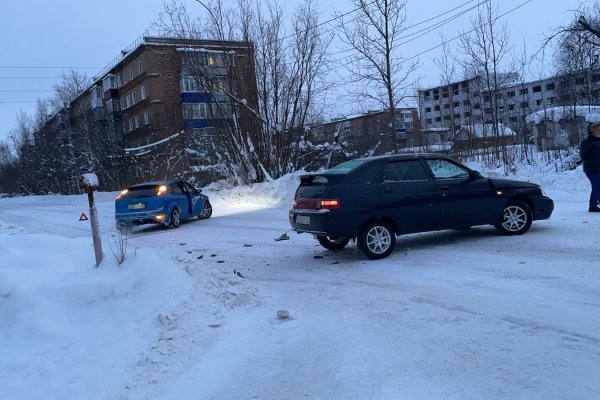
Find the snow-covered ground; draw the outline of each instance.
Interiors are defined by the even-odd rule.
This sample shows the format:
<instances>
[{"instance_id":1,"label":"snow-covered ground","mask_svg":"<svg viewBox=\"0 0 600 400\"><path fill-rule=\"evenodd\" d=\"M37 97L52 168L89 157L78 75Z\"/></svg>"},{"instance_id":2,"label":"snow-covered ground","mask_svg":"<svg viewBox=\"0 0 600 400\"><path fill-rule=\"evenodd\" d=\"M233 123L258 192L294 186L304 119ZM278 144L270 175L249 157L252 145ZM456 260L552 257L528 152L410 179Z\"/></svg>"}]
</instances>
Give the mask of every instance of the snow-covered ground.
<instances>
[{"instance_id":1,"label":"snow-covered ground","mask_svg":"<svg viewBox=\"0 0 600 400\"><path fill-rule=\"evenodd\" d=\"M129 240L126 261L120 266L108 246L114 233L113 211L114 193L96 193L105 259L96 269L89 221L78 221L82 212L89 216L86 196L40 196L0 199L0 399L26 399L331 399L554 399L593 400L600 394L600 215L587 213L589 185L580 169L556 174L552 168L537 168L516 177L541 183L556 203L552 219L534 222L530 232L518 237L499 236L491 227L410 235L399 238L396 251L386 260L369 261L352 246L340 252L325 251L310 235L290 233L287 213L298 179L292 174L275 182L234 189L206 188L215 209L212 219L186 222L176 231L153 226L141 228ZM277 310L288 310L289 319L277 319ZM291 239L275 241L285 232Z\"/></svg>"}]
</instances>

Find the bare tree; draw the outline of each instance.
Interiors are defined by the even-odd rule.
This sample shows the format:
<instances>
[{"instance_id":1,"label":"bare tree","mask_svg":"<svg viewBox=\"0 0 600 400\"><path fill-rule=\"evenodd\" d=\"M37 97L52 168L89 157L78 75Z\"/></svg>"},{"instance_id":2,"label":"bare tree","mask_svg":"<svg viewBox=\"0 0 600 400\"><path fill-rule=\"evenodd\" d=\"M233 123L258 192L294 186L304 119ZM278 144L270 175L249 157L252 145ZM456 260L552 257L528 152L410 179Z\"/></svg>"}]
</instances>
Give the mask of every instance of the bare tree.
<instances>
[{"instance_id":1,"label":"bare tree","mask_svg":"<svg viewBox=\"0 0 600 400\"><path fill-rule=\"evenodd\" d=\"M404 57L401 53L399 38L406 23L405 6L407 0L351 0L357 14L351 21L344 21L342 17L339 27L342 41L357 53L357 57L352 58L348 66L352 74L362 86L354 94L366 99L370 102L389 110L392 130L395 135L396 121L395 110L408 94L411 74L418 68L418 62Z\"/></svg>"},{"instance_id":2,"label":"bare tree","mask_svg":"<svg viewBox=\"0 0 600 400\"><path fill-rule=\"evenodd\" d=\"M491 125L491 139L494 143L493 150L493 158L499 161L501 147L499 126L501 122L500 115L499 88L514 79L516 75L510 57L511 46L509 42L509 32L506 24L499 22L498 9L490 0L485 0L478 8L477 16L471 20L472 32L461 36L460 47L466 58L462 63L469 76L479 76L481 85L480 94L483 98L483 114L482 123Z\"/></svg>"},{"instance_id":3,"label":"bare tree","mask_svg":"<svg viewBox=\"0 0 600 400\"><path fill-rule=\"evenodd\" d=\"M90 80L85 73L80 73L74 70L70 70L67 72L62 72L60 75L60 82L54 85L54 96L49 101L54 112L57 112L62 109L65 108L90 85Z\"/></svg>"},{"instance_id":4,"label":"bare tree","mask_svg":"<svg viewBox=\"0 0 600 400\"><path fill-rule=\"evenodd\" d=\"M457 85L458 75L458 62L455 53L446 39L442 34L442 53L440 57L435 57L434 62L440 72L441 84L446 86L446 90L451 94L453 93L453 85ZM457 101L453 101L450 94L448 102L444 104L441 113L442 123L450 130L448 137L442 137L441 140L447 145L454 137L459 126L456 122L455 114L460 112L462 107L466 107L470 112L470 106L462 104Z\"/></svg>"}]
</instances>

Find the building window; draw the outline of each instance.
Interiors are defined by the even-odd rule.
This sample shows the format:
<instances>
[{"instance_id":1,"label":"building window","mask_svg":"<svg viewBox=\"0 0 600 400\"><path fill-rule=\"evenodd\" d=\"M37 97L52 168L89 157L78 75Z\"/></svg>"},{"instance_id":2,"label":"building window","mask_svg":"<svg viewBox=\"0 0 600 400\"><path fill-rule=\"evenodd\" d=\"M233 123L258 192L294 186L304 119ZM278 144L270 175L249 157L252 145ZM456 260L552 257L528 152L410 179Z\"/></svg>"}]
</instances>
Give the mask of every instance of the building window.
<instances>
[{"instance_id":1,"label":"building window","mask_svg":"<svg viewBox=\"0 0 600 400\"><path fill-rule=\"evenodd\" d=\"M435 105L434 108L435 111L440 111L440 106L439 105Z\"/></svg>"},{"instance_id":2,"label":"building window","mask_svg":"<svg viewBox=\"0 0 600 400\"><path fill-rule=\"evenodd\" d=\"M541 86L534 86L532 89L532 90L534 93L539 92L541 92L542 89Z\"/></svg>"},{"instance_id":3,"label":"building window","mask_svg":"<svg viewBox=\"0 0 600 400\"><path fill-rule=\"evenodd\" d=\"M135 123L135 127L136 129L139 128L140 124L139 121L139 117L136 115L134 119Z\"/></svg>"},{"instance_id":4,"label":"building window","mask_svg":"<svg viewBox=\"0 0 600 400\"><path fill-rule=\"evenodd\" d=\"M432 119L431 118L427 118L429 119L426 119L426 123L431 124L432 123Z\"/></svg>"},{"instance_id":5,"label":"building window","mask_svg":"<svg viewBox=\"0 0 600 400\"><path fill-rule=\"evenodd\" d=\"M546 90L554 90L555 88L555 83L550 83L546 85Z\"/></svg>"},{"instance_id":6,"label":"building window","mask_svg":"<svg viewBox=\"0 0 600 400\"><path fill-rule=\"evenodd\" d=\"M136 93L134 89L131 94L131 103L132 105L136 104Z\"/></svg>"},{"instance_id":7,"label":"building window","mask_svg":"<svg viewBox=\"0 0 600 400\"><path fill-rule=\"evenodd\" d=\"M508 97L515 97L516 94L515 91L509 91L507 94Z\"/></svg>"},{"instance_id":8,"label":"building window","mask_svg":"<svg viewBox=\"0 0 600 400\"><path fill-rule=\"evenodd\" d=\"M542 104L542 100L541 99L537 99L539 100L536 100L536 105L539 106Z\"/></svg>"},{"instance_id":9,"label":"building window","mask_svg":"<svg viewBox=\"0 0 600 400\"><path fill-rule=\"evenodd\" d=\"M149 125L150 124L149 115L149 114L146 110L143 114L144 122L145 125Z\"/></svg>"},{"instance_id":10,"label":"building window","mask_svg":"<svg viewBox=\"0 0 600 400\"><path fill-rule=\"evenodd\" d=\"M147 97L146 96L145 86L141 86L140 91L142 101L143 100Z\"/></svg>"},{"instance_id":11,"label":"building window","mask_svg":"<svg viewBox=\"0 0 600 400\"><path fill-rule=\"evenodd\" d=\"M528 94L528 88L525 88L520 90L520 94L523 95Z\"/></svg>"},{"instance_id":12,"label":"building window","mask_svg":"<svg viewBox=\"0 0 600 400\"><path fill-rule=\"evenodd\" d=\"M133 121L130 117L130 119L128 119L128 131L132 131L133 129Z\"/></svg>"},{"instance_id":13,"label":"building window","mask_svg":"<svg viewBox=\"0 0 600 400\"><path fill-rule=\"evenodd\" d=\"M454 102L453 105L453 107L458 108L459 106L459 102Z\"/></svg>"},{"instance_id":14,"label":"building window","mask_svg":"<svg viewBox=\"0 0 600 400\"><path fill-rule=\"evenodd\" d=\"M142 60L139 60L138 63L138 74L141 74L143 71L143 64Z\"/></svg>"},{"instance_id":15,"label":"building window","mask_svg":"<svg viewBox=\"0 0 600 400\"><path fill-rule=\"evenodd\" d=\"M579 77L581 78L577 78L575 82L577 84L584 84L585 82L585 78L583 77Z\"/></svg>"},{"instance_id":16,"label":"building window","mask_svg":"<svg viewBox=\"0 0 600 400\"><path fill-rule=\"evenodd\" d=\"M522 102L521 105L522 108L527 108L529 106L528 102Z\"/></svg>"},{"instance_id":17,"label":"building window","mask_svg":"<svg viewBox=\"0 0 600 400\"><path fill-rule=\"evenodd\" d=\"M426 110L424 111L428 113L431 112L431 107L427 107L424 109Z\"/></svg>"},{"instance_id":18,"label":"building window","mask_svg":"<svg viewBox=\"0 0 600 400\"><path fill-rule=\"evenodd\" d=\"M444 109L449 109L450 108L450 104L449 103L445 103L447 104L444 104Z\"/></svg>"},{"instance_id":19,"label":"building window","mask_svg":"<svg viewBox=\"0 0 600 400\"><path fill-rule=\"evenodd\" d=\"M435 120L437 122L441 122L441 117L436 117Z\"/></svg>"},{"instance_id":20,"label":"building window","mask_svg":"<svg viewBox=\"0 0 600 400\"><path fill-rule=\"evenodd\" d=\"M210 118L209 111L209 103L184 103L183 106L184 119L205 119Z\"/></svg>"},{"instance_id":21,"label":"building window","mask_svg":"<svg viewBox=\"0 0 600 400\"><path fill-rule=\"evenodd\" d=\"M514 110L514 104L509 104L508 107L509 110Z\"/></svg>"}]
</instances>

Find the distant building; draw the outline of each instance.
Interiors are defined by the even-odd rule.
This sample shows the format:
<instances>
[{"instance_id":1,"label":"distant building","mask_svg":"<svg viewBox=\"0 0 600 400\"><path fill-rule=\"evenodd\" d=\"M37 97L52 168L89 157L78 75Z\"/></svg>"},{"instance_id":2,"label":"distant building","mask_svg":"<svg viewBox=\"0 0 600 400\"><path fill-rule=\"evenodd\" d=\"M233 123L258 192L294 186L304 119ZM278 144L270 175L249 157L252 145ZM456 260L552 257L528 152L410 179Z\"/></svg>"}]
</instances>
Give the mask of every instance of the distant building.
<instances>
[{"instance_id":1,"label":"distant building","mask_svg":"<svg viewBox=\"0 0 600 400\"><path fill-rule=\"evenodd\" d=\"M532 136L532 141L541 151L557 149L563 149L572 146L577 146L587 135L588 120L597 118L600 113L600 106L589 106L569 106L553 107L538 111L527 116L525 121L533 127Z\"/></svg>"},{"instance_id":2,"label":"distant building","mask_svg":"<svg viewBox=\"0 0 600 400\"><path fill-rule=\"evenodd\" d=\"M36 144L53 143L59 138L59 145L73 153L71 163L73 171L65 171L71 181L76 177L78 168L95 168L106 188L116 189L124 185L145 180L171 178L188 174L197 166L205 164L214 150L214 139L219 128L228 120L247 128L253 124L246 107L257 107L256 78L254 68L254 51L252 43L242 42L143 37L125 50L96 76L88 89L50 119L36 135ZM84 165L76 154L92 154L96 159L92 164ZM202 180L204 176L200 172L196 178Z\"/></svg>"},{"instance_id":3,"label":"distant building","mask_svg":"<svg viewBox=\"0 0 600 400\"><path fill-rule=\"evenodd\" d=\"M515 74L499 74L500 82L495 90L487 90L482 75L468 79L418 91L419 111L423 129L447 128L455 133L465 126L492 124L494 119L492 113L496 112L496 122L507 126L516 132L518 142L529 142L531 135L531 126L525 120L529 114L556 107L574 107L579 105L600 103L600 69L587 69L571 73L529 82L520 81ZM577 136L577 132L570 132L569 135Z\"/></svg>"},{"instance_id":4,"label":"distant building","mask_svg":"<svg viewBox=\"0 0 600 400\"><path fill-rule=\"evenodd\" d=\"M388 110L377 110L366 113L336 118L330 121L309 127L305 139L312 144L328 143L342 147L347 153L359 156L389 153L405 147L413 146L418 139L416 134L420 129L420 123L417 108L401 108L395 110L396 120L396 131L392 132L390 114Z\"/></svg>"}]
</instances>

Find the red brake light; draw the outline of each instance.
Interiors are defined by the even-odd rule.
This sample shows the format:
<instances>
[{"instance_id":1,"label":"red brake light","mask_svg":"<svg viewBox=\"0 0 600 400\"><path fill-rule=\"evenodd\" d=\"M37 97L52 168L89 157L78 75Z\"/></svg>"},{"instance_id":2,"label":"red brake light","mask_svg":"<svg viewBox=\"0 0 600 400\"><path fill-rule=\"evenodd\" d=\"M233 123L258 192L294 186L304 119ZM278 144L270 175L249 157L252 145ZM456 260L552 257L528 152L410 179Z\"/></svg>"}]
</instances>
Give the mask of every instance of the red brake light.
<instances>
[{"instance_id":1,"label":"red brake light","mask_svg":"<svg viewBox=\"0 0 600 400\"><path fill-rule=\"evenodd\" d=\"M325 209L336 210L341 208L341 204L339 199L322 199L320 202L321 209Z\"/></svg>"}]
</instances>

